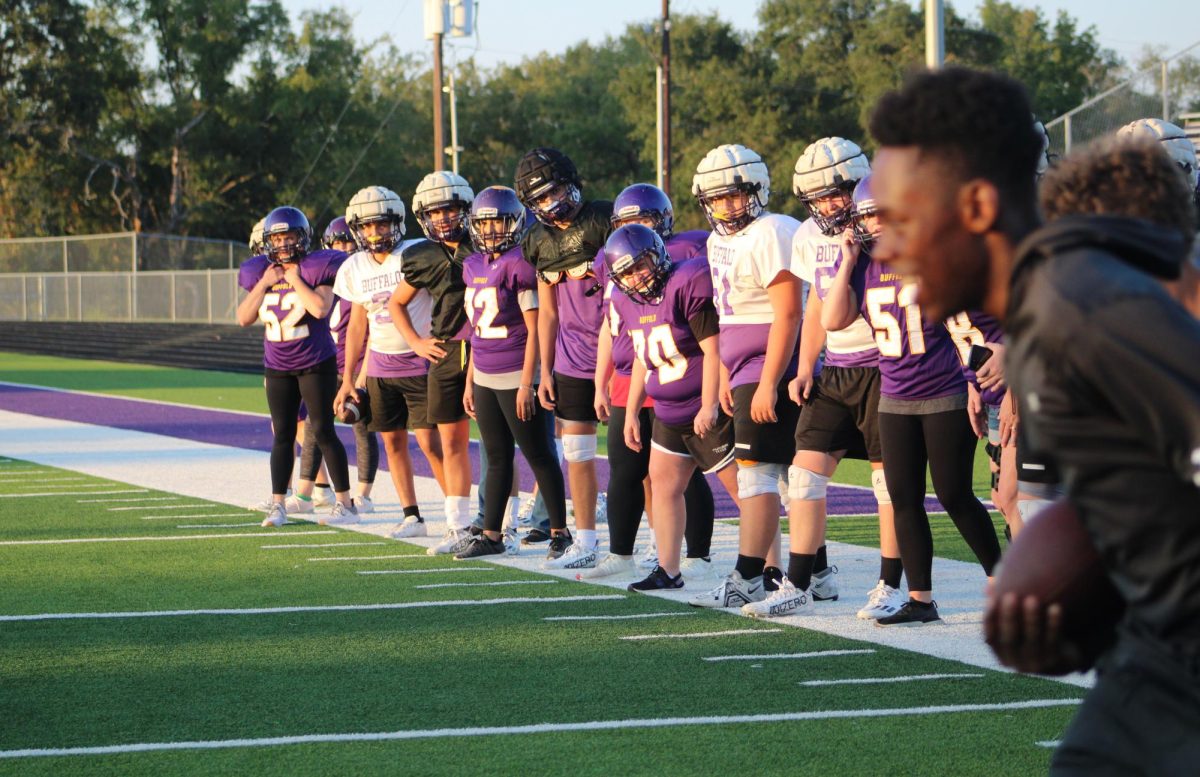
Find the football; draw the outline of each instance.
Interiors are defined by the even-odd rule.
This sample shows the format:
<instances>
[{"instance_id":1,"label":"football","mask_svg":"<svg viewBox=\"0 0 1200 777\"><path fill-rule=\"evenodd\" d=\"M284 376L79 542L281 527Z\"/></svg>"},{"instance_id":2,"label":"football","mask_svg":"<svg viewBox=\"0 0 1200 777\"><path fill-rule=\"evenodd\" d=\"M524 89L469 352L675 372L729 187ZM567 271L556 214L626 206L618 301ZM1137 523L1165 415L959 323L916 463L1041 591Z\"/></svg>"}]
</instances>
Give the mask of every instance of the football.
<instances>
[{"instance_id":1,"label":"football","mask_svg":"<svg viewBox=\"0 0 1200 777\"><path fill-rule=\"evenodd\" d=\"M1004 556L995 579L994 596L998 598L1010 592L1023 596L1034 595L1046 604L1057 603L1063 608L1063 636L1094 657L1115 639L1115 627L1124 612L1124 602L1105 572L1102 562L1074 506L1066 500L1060 500L1039 513L1025 526Z\"/></svg>"},{"instance_id":2,"label":"football","mask_svg":"<svg viewBox=\"0 0 1200 777\"><path fill-rule=\"evenodd\" d=\"M343 404L341 412L338 416L338 420L346 424L354 424L367 419L369 412L369 404L365 390L359 389L347 396Z\"/></svg>"}]
</instances>

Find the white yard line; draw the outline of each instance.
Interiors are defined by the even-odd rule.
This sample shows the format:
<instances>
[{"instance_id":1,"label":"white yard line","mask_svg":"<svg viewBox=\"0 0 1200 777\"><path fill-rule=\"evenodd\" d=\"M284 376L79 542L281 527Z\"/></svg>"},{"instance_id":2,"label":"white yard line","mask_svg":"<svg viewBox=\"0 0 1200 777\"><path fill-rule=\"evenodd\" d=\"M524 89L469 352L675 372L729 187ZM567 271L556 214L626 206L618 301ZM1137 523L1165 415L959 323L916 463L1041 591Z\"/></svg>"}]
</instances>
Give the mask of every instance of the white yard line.
<instances>
[{"instance_id":1,"label":"white yard line","mask_svg":"<svg viewBox=\"0 0 1200 777\"><path fill-rule=\"evenodd\" d=\"M701 725L714 726L817 720L896 717L1034 709L1078 705L1080 699L1039 699L1020 702L929 706L925 707L804 711L768 714L584 721L572 723L543 723L527 725L463 728L421 729L380 732L299 735L259 738L137 743L71 748L44 748L0 751L0 758L15 758L81 756L179 750L206 750L323 743L392 741L575 732L670 728Z\"/></svg>"},{"instance_id":2,"label":"white yard line","mask_svg":"<svg viewBox=\"0 0 1200 777\"><path fill-rule=\"evenodd\" d=\"M871 649L847 649L845 650L830 650L783 654L734 655L703 657L703 660L711 662L728 661L750 661L784 659L804 659L836 656L873 654L878 651Z\"/></svg>"},{"instance_id":3,"label":"white yard line","mask_svg":"<svg viewBox=\"0 0 1200 777\"><path fill-rule=\"evenodd\" d=\"M276 550L282 549L305 548L341 547L354 546L379 546L391 544L384 542L355 542L321 543L320 544L304 542L287 544L277 545L262 545L259 549Z\"/></svg>"},{"instance_id":4,"label":"white yard line","mask_svg":"<svg viewBox=\"0 0 1200 777\"><path fill-rule=\"evenodd\" d=\"M67 477L42 473L37 476L37 483L44 483L77 482L79 481L92 480L94 478L86 477ZM0 476L0 485L5 485L11 483L20 483L30 480L23 472L20 476L10 473L6 473Z\"/></svg>"},{"instance_id":5,"label":"white yard line","mask_svg":"<svg viewBox=\"0 0 1200 777\"><path fill-rule=\"evenodd\" d=\"M181 498L177 496L157 496L155 497L114 498L108 499L96 499L76 500L76 502L81 504L90 503L114 503L135 502L158 501L169 501Z\"/></svg>"},{"instance_id":6,"label":"white yard line","mask_svg":"<svg viewBox=\"0 0 1200 777\"><path fill-rule=\"evenodd\" d=\"M637 640L678 639L699 638L759 634L768 634L781 633L784 629L776 628L770 629L742 629L707 632L671 634L652 634L625 636L619 637L619 639L632 641Z\"/></svg>"},{"instance_id":7,"label":"white yard line","mask_svg":"<svg viewBox=\"0 0 1200 777\"><path fill-rule=\"evenodd\" d=\"M382 559L431 558L426 554L422 553L420 554L404 554L369 556L343 557L316 557L308 558L307 561L312 562L347 561L369 561ZM385 543L342 543L341 545L381 545ZM329 545L323 546L313 545L309 547L330 547L336 545ZM276 548L282 546L270 546Z\"/></svg>"},{"instance_id":8,"label":"white yard line","mask_svg":"<svg viewBox=\"0 0 1200 777\"><path fill-rule=\"evenodd\" d=\"M645 619L651 618L666 617L693 616L699 613L693 611L691 612L666 612L624 615L604 615L582 616L555 616L543 617L543 621L577 621L610 620Z\"/></svg>"},{"instance_id":9,"label":"white yard line","mask_svg":"<svg viewBox=\"0 0 1200 777\"><path fill-rule=\"evenodd\" d=\"M279 536L278 530L270 532L246 533L231 533L194 535L131 537L100 537L39 540L0 541L0 546L54 545L63 544L118 542L171 541L230 538L260 537ZM295 535L325 535L338 533L329 529L328 531L316 531L294 532Z\"/></svg>"},{"instance_id":10,"label":"white yard line","mask_svg":"<svg viewBox=\"0 0 1200 777\"><path fill-rule=\"evenodd\" d=\"M359 575L384 575L407 574L446 573L469 572L487 572L494 571L496 567L461 567L420 569L404 570L368 570L355 571Z\"/></svg>"},{"instance_id":11,"label":"white yard line","mask_svg":"<svg viewBox=\"0 0 1200 777\"><path fill-rule=\"evenodd\" d=\"M229 528L260 527L262 524L261 520L252 522L242 523L212 524L196 524L178 525L174 528L181 529L198 529ZM283 525L297 525L290 523L286 523Z\"/></svg>"},{"instance_id":12,"label":"white yard line","mask_svg":"<svg viewBox=\"0 0 1200 777\"><path fill-rule=\"evenodd\" d=\"M243 517L239 514L221 513L219 514L200 514L178 515L146 516L139 516L140 520L173 520L199 518L222 518Z\"/></svg>"},{"instance_id":13,"label":"white yard line","mask_svg":"<svg viewBox=\"0 0 1200 777\"><path fill-rule=\"evenodd\" d=\"M122 512L133 511L159 510L204 508L210 505L203 503L188 503L190 504L170 505L140 505L134 506L112 507L104 508L108 511L120 511Z\"/></svg>"},{"instance_id":14,"label":"white yard line","mask_svg":"<svg viewBox=\"0 0 1200 777\"><path fill-rule=\"evenodd\" d=\"M1035 746L1036 745L1040 747L1053 749L1058 747L1061 743L1061 740L1045 740L1035 742Z\"/></svg>"},{"instance_id":15,"label":"white yard line","mask_svg":"<svg viewBox=\"0 0 1200 777\"><path fill-rule=\"evenodd\" d=\"M416 589L434 589L456 587L489 587L519 585L555 584L560 581L551 579L553 580L532 580L506 581L483 583L446 583L428 584L413 586Z\"/></svg>"},{"instance_id":16,"label":"white yard line","mask_svg":"<svg viewBox=\"0 0 1200 777\"><path fill-rule=\"evenodd\" d=\"M69 494L61 492L47 492L15 494L15 493L0 494L0 498L21 498L44 497L81 496L109 495L114 494L141 493L147 493L149 489L130 489L128 490L113 490L82 492L73 492Z\"/></svg>"},{"instance_id":17,"label":"white yard line","mask_svg":"<svg viewBox=\"0 0 1200 777\"><path fill-rule=\"evenodd\" d=\"M854 678L827 680L819 680L799 681L799 685L809 687L817 687L843 685L883 684L928 681L950 679L977 679L986 676L981 673L937 673L917 675L867 678Z\"/></svg>"}]
</instances>

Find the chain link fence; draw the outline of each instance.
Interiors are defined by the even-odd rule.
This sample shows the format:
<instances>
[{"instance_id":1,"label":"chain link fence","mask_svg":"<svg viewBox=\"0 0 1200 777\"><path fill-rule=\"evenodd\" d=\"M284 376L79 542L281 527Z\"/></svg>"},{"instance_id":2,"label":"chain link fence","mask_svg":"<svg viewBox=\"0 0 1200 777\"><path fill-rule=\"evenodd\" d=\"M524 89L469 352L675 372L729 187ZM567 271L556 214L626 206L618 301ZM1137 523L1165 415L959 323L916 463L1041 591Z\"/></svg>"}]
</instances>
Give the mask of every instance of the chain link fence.
<instances>
[{"instance_id":1,"label":"chain link fence","mask_svg":"<svg viewBox=\"0 0 1200 777\"><path fill-rule=\"evenodd\" d=\"M240 298L237 282L238 270L217 270L189 271L34 273L0 273L0 320L26 321L165 322L208 323L234 323L236 307Z\"/></svg>"},{"instance_id":2,"label":"chain link fence","mask_svg":"<svg viewBox=\"0 0 1200 777\"><path fill-rule=\"evenodd\" d=\"M229 241L145 233L116 233L112 234L72 237L0 239L0 273L92 272L233 269L247 256L246 245Z\"/></svg>"}]
</instances>

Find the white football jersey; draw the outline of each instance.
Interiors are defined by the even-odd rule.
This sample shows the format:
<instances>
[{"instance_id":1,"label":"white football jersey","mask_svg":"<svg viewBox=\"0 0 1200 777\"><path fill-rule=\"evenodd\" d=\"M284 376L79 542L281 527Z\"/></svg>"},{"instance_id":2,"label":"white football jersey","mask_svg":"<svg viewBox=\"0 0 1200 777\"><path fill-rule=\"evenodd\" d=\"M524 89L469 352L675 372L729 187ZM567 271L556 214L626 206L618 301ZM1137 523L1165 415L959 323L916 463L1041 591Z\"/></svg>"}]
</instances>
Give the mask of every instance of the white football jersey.
<instances>
[{"instance_id":1,"label":"white football jersey","mask_svg":"<svg viewBox=\"0 0 1200 777\"><path fill-rule=\"evenodd\" d=\"M369 350L383 354L399 354L412 353L412 348L394 325L387 306L392 293L403 277L402 258L403 249L418 241L408 240L398 244L383 263L378 263L367 251L358 251L347 258L338 272L333 289L335 294L365 308L369 325ZM427 290L421 289L406 307L415 331L426 338L431 330L432 299Z\"/></svg>"},{"instance_id":2,"label":"white football jersey","mask_svg":"<svg viewBox=\"0 0 1200 777\"><path fill-rule=\"evenodd\" d=\"M836 275L842 253L841 238L825 236L812 218L808 219L797 230L792 244L791 264L793 272L799 277L816 287L818 297L823 301ZM872 328L860 314L850 326L842 330L827 332L826 348L829 353L846 354L877 350Z\"/></svg>"},{"instance_id":3,"label":"white football jersey","mask_svg":"<svg viewBox=\"0 0 1200 777\"><path fill-rule=\"evenodd\" d=\"M800 223L793 218L782 214L767 213L736 234L727 236L712 232L707 239L707 256L714 288L714 298L721 325L768 324L773 321L774 315L766 289L781 272L791 272L790 261L793 237Z\"/></svg>"}]
</instances>

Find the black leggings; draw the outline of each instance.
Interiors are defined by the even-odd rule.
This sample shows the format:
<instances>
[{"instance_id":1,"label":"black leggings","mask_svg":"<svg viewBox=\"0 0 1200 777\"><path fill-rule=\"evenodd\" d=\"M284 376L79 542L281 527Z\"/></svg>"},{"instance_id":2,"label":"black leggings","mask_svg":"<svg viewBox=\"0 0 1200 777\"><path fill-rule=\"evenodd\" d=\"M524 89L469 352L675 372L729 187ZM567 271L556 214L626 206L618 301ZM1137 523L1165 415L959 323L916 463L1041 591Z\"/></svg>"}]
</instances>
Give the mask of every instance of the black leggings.
<instances>
[{"instance_id":1,"label":"black leggings","mask_svg":"<svg viewBox=\"0 0 1200 777\"><path fill-rule=\"evenodd\" d=\"M519 420L516 411L516 390L495 390L475 384L473 390L476 417L482 443L486 450L488 465L484 498L484 530L496 532L501 530L504 512L514 475L514 441L520 449L533 471L548 513L552 531L566 529L565 487L552 432L547 435L548 426L543 419L536 417L526 421ZM535 399L535 414L548 413Z\"/></svg>"},{"instance_id":2,"label":"black leggings","mask_svg":"<svg viewBox=\"0 0 1200 777\"><path fill-rule=\"evenodd\" d=\"M613 554L627 556L633 553L637 533L645 506L644 480L648 473L653 416L651 409L643 409L639 415L643 448L641 452L634 452L625 445L623 431L626 414L625 407L612 407L608 424L608 453L610 469L607 509L610 537L610 550ZM685 493L687 557L706 557L710 554L715 512L712 492L706 479L697 467L687 486Z\"/></svg>"},{"instance_id":3,"label":"black leggings","mask_svg":"<svg viewBox=\"0 0 1200 777\"><path fill-rule=\"evenodd\" d=\"M998 539L988 512L974 494L972 487L973 463L977 442L964 409L923 415L908 415L879 412L879 424L886 482L895 512L895 526L903 565L910 591L932 591L933 540L924 503L927 463L937 497L989 576L1001 555Z\"/></svg>"},{"instance_id":4,"label":"black leggings","mask_svg":"<svg viewBox=\"0 0 1200 777\"><path fill-rule=\"evenodd\" d=\"M299 406L303 399L309 411L307 426L311 427L328 467L329 475L336 492L349 491L349 479L345 449L334 431L333 404L338 385L335 362L332 357L326 362L316 366L313 371L298 375L268 373L265 377L266 396L271 415L274 438L270 459L272 494L284 494L287 490L295 460L294 444L296 435Z\"/></svg>"},{"instance_id":5,"label":"black leggings","mask_svg":"<svg viewBox=\"0 0 1200 777\"><path fill-rule=\"evenodd\" d=\"M379 446L378 435L367 430L368 422L359 422L352 425L356 443L356 461L358 482L364 484L373 484L379 465ZM323 459L311 424L306 424L305 434L302 446L300 472L301 480L316 481Z\"/></svg>"}]
</instances>

